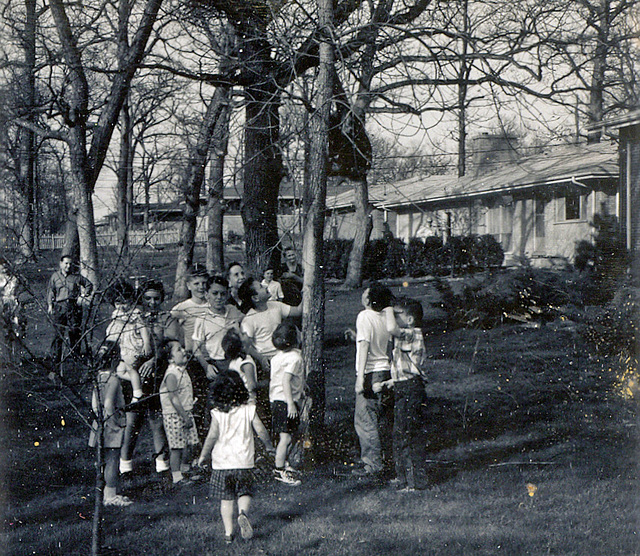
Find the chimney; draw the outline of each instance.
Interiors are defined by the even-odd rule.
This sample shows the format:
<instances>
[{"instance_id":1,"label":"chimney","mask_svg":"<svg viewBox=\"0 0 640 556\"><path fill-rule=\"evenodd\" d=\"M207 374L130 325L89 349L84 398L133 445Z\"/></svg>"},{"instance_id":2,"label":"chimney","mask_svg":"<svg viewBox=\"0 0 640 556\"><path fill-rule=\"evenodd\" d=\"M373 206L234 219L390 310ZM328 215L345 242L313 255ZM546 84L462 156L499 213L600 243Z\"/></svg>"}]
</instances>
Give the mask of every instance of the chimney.
<instances>
[{"instance_id":1,"label":"chimney","mask_svg":"<svg viewBox=\"0 0 640 556\"><path fill-rule=\"evenodd\" d=\"M518 139L514 136L499 134L490 134L486 132L473 139L472 156L473 174L476 178L482 173L488 170L493 170L500 164L516 162L518 154L516 149L518 145Z\"/></svg>"}]
</instances>

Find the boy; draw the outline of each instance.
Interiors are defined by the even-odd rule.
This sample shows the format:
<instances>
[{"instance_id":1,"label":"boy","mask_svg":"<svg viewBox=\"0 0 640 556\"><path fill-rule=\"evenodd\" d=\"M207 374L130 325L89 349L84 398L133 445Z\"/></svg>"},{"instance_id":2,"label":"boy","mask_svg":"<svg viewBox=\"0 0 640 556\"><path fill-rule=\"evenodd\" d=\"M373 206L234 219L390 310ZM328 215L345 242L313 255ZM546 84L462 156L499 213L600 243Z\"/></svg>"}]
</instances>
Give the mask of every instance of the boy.
<instances>
[{"instance_id":1,"label":"boy","mask_svg":"<svg viewBox=\"0 0 640 556\"><path fill-rule=\"evenodd\" d=\"M270 295L267 289L255 279L250 277L240 286L239 293L242 303L250 308L241 323L241 330L251 345L248 351L260 364L261 368L266 372L269 368L269 361L276 354L276 349L272 341L273 332L282 321L288 317L294 317L302 315L302 303L295 307L290 306L278 301L269 301Z\"/></svg>"},{"instance_id":2,"label":"boy","mask_svg":"<svg viewBox=\"0 0 640 556\"><path fill-rule=\"evenodd\" d=\"M394 387L394 401L393 450L394 455L397 487L405 491L412 491L425 484L426 439L424 433L424 409L426 405L425 378L424 373L426 356L422 329L423 307L416 299L400 298L394 303L394 307L385 310L388 328L395 336L392 354L391 380L374 385L374 391L381 391L388 387Z\"/></svg>"},{"instance_id":3,"label":"boy","mask_svg":"<svg viewBox=\"0 0 640 556\"><path fill-rule=\"evenodd\" d=\"M378 477L391 473L392 463L392 440L391 435L393 415L393 394L389 389L379 390L374 385L391 379L390 364L387 352L390 335L382 309L391 305L392 299L391 291L386 287L374 283L363 292L362 299L363 310L358 315L356 323L356 381L355 385L356 401L354 424L359 440L363 467L352 471L354 475L365 477Z\"/></svg>"}]
</instances>

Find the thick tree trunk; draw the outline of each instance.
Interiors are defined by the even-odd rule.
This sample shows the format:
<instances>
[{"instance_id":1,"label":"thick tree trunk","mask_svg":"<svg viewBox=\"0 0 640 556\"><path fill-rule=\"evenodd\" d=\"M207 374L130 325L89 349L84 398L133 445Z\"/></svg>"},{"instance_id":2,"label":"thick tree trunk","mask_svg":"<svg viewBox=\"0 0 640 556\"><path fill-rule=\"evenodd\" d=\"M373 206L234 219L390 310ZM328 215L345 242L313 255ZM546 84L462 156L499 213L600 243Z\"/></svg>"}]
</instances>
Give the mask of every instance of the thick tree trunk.
<instances>
[{"instance_id":1,"label":"thick tree trunk","mask_svg":"<svg viewBox=\"0 0 640 556\"><path fill-rule=\"evenodd\" d=\"M35 143L33 131L25 128L20 131L20 140L21 144L19 168L19 179L24 201L24 215L18 239L21 255L26 259L34 260L35 256L35 239L37 234L36 219L37 206L36 201L35 166ZM35 98L36 29L36 0L25 0L25 22L23 42L25 63L22 86L23 117L32 123L35 119L34 110Z\"/></svg>"},{"instance_id":2,"label":"thick tree trunk","mask_svg":"<svg viewBox=\"0 0 640 556\"><path fill-rule=\"evenodd\" d=\"M280 94L276 87L266 83L261 86L251 86L246 89L246 118L244 144L245 161L243 182L244 186L242 217L245 231L247 273L257 277L269 265L277 264L279 260L277 249L278 240L277 213L279 188L283 173L282 160L278 146L279 136L279 114Z\"/></svg>"},{"instance_id":3,"label":"thick tree trunk","mask_svg":"<svg viewBox=\"0 0 640 556\"><path fill-rule=\"evenodd\" d=\"M316 438L320 435L324 424L325 402L325 379L323 355L325 297L324 278L324 256L323 247L329 151L328 129L332 94L332 80L334 59L332 38L333 6L332 0L318 0L318 26L321 31L320 35L317 107L310 120L311 134L309 145L308 169L304 199L305 216L302 264L304 271L303 304L303 353L308 375L308 381L314 402L311 420L311 431Z\"/></svg>"},{"instance_id":4,"label":"thick tree trunk","mask_svg":"<svg viewBox=\"0 0 640 556\"><path fill-rule=\"evenodd\" d=\"M350 253L347 271L347 275L344 283L344 287L350 289L359 287L362 282L362 266L364 253L372 228L372 223L370 215L370 210L368 198L368 186L366 178L354 182L354 194L355 218L354 220L355 232L352 249Z\"/></svg>"},{"instance_id":5,"label":"thick tree trunk","mask_svg":"<svg viewBox=\"0 0 640 556\"><path fill-rule=\"evenodd\" d=\"M173 300L178 301L187 297L186 276L193 263L197 221L199 210L200 199L208 156L215 127L222 111L227 104L227 90L223 88L217 88L209 105L202 123L197 143L191 155L188 177L184 192L185 203L179 241Z\"/></svg>"}]
</instances>

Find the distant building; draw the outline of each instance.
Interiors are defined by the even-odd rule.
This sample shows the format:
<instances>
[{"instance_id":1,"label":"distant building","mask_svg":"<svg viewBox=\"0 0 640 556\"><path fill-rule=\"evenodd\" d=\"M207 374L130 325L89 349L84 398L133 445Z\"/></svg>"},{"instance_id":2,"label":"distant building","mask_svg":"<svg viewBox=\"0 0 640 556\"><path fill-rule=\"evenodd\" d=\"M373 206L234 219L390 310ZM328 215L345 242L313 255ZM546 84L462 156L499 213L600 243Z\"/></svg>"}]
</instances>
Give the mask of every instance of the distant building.
<instances>
[{"instance_id":1,"label":"distant building","mask_svg":"<svg viewBox=\"0 0 640 556\"><path fill-rule=\"evenodd\" d=\"M591 222L596 213L620 216L618 197L618 158L616 145L608 142L557 146L527 157L518 157L511 141L495 144L491 137L483 136L475 146L474 158L476 163L467 176L440 175L423 178L413 178L393 183L374 185L369 188L369 198L373 209L374 231L378 222L385 222L392 234L404 240L414 237L440 236L445 240L451 236L491 234L500 242L505 252L505 264L516 264L524 260L541 265L573 260L576 241L591 238L593 233ZM353 192L327 197L327 207L329 212L327 236L353 238ZM489 156L492 143L501 156L497 159Z\"/></svg>"}]
</instances>

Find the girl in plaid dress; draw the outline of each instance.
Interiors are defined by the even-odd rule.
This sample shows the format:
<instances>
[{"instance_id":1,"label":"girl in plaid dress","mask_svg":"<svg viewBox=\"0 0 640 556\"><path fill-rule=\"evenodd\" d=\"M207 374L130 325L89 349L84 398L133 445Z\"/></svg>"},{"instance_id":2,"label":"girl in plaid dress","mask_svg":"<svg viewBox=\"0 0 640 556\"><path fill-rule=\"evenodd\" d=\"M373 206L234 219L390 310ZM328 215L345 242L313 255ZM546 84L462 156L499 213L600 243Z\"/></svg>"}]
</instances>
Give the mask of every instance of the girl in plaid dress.
<instances>
[{"instance_id":1,"label":"girl in plaid dress","mask_svg":"<svg viewBox=\"0 0 640 556\"><path fill-rule=\"evenodd\" d=\"M238 508L237 520L242 538L246 540L252 538L253 530L247 515L249 510L253 493L253 475L255 447L253 433L258 435L269 453L274 454L275 450L265 427L256 413L255 403L250 400L249 394L240 375L234 371L226 371L218 374L212 384L210 392L211 412L211 425L197 464L202 465L211 458L211 490L212 496L220 499L220 511L225 531L225 541L228 545L234 541L234 511L236 501Z\"/></svg>"}]
</instances>

